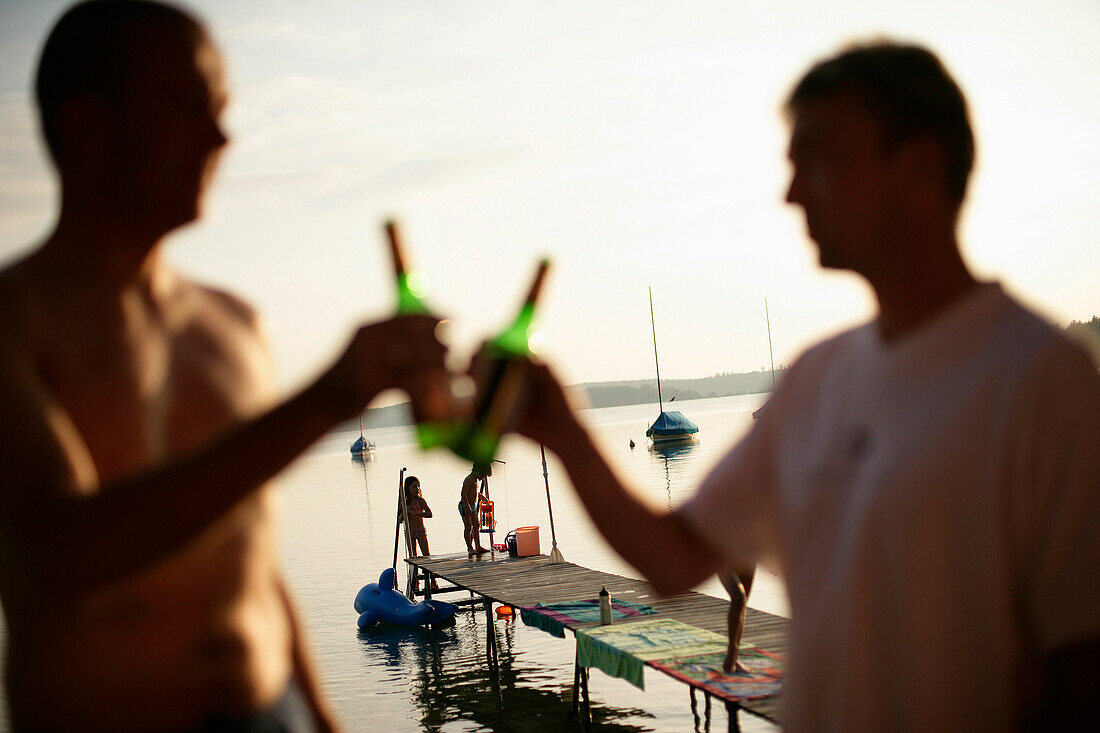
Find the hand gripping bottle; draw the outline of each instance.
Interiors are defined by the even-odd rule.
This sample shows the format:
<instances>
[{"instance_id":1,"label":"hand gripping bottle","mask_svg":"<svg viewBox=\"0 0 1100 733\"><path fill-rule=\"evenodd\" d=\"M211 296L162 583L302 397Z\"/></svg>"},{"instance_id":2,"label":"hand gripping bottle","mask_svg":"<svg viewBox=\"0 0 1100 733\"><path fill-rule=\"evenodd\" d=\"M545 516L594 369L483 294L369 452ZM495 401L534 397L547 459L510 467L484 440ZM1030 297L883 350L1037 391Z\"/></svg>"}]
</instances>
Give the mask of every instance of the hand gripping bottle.
<instances>
[{"instance_id":1,"label":"hand gripping bottle","mask_svg":"<svg viewBox=\"0 0 1100 733\"><path fill-rule=\"evenodd\" d=\"M539 265L528 294L515 320L500 334L486 343L477 372L474 376L477 387L472 418L458 430L452 451L478 465L487 465L493 460L500 440L513 417L520 399L527 360L533 355L528 342L530 328L534 323L535 306L550 263L544 259Z\"/></svg>"},{"instance_id":2,"label":"hand gripping bottle","mask_svg":"<svg viewBox=\"0 0 1100 733\"><path fill-rule=\"evenodd\" d=\"M449 381L444 374L423 379L410 396L419 445L425 449L441 445L449 445L454 441L455 425L452 398ZM430 314L430 310L416 287L416 275L407 268L402 241L396 222L391 220L384 224L391 251L397 286L397 315Z\"/></svg>"}]
</instances>

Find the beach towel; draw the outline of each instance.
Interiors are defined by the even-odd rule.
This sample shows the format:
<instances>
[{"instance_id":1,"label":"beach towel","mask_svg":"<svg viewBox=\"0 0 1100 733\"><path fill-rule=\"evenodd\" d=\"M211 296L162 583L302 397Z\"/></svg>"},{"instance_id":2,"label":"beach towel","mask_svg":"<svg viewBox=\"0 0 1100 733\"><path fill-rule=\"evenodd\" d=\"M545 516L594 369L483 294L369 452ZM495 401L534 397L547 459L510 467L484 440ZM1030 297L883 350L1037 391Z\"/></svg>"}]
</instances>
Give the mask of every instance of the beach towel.
<instances>
[{"instance_id":1,"label":"beach towel","mask_svg":"<svg viewBox=\"0 0 1100 733\"><path fill-rule=\"evenodd\" d=\"M564 638L565 625L596 622L600 621L599 608L599 598L587 600L547 604L538 603L533 606L521 607L521 618L526 625L538 628L560 638ZM648 605L612 599L612 621L657 613Z\"/></svg>"},{"instance_id":2,"label":"beach towel","mask_svg":"<svg viewBox=\"0 0 1100 733\"><path fill-rule=\"evenodd\" d=\"M649 665L673 677L680 679L722 699L737 702L760 699L776 695L780 692L786 665L785 659L780 655L742 643L738 659L749 670L749 674L737 674L727 673L722 670L725 652L701 655L683 656L648 661Z\"/></svg>"},{"instance_id":3,"label":"beach towel","mask_svg":"<svg viewBox=\"0 0 1100 733\"><path fill-rule=\"evenodd\" d=\"M602 626L576 630L578 663L586 667L597 667L610 676L620 677L644 690L644 664L652 660L715 654L725 655L728 644L728 637L668 618L655 618L615 625Z\"/></svg>"}]
</instances>

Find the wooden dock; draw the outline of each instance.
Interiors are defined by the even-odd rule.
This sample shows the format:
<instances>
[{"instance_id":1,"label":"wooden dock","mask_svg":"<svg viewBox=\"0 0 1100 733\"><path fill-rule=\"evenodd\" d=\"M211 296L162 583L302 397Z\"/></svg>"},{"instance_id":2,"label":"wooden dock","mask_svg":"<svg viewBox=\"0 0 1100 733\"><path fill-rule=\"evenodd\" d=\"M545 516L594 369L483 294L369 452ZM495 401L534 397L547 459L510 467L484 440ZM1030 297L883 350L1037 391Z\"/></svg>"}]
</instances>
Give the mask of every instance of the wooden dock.
<instances>
[{"instance_id":1,"label":"wooden dock","mask_svg":"<svg viewBox=\"0 0 1100 733\"><path fill-rule=\"evenodd\" d=\"M517 607L573 601L595 598L601 587L606 587L613 598L651 606L659 617L670 618L726 636L729 601L691 591L672 596L659 596L649 583L587 568L568 562L551 564L545 555L517 558L497 552L470 559L465 553L424 557L406 558L407 562L419 571L451 583L454 587L480 596L488 614L492 602ZM742 642L788 656L788 619L748 608ZM781 722L778 698L772 698L727 704L727 708L739 707L776 723ZM574 683L583 689L577 690L587 700L587 672L577 669ZM598 625L594 623L565 624L572 631ZM490 616L488 635L492 654L496 651ZM736 709L730 709L731 729L736 725ZM575 695L574 711L580 695Z\"/></svg>"}]
</instances>

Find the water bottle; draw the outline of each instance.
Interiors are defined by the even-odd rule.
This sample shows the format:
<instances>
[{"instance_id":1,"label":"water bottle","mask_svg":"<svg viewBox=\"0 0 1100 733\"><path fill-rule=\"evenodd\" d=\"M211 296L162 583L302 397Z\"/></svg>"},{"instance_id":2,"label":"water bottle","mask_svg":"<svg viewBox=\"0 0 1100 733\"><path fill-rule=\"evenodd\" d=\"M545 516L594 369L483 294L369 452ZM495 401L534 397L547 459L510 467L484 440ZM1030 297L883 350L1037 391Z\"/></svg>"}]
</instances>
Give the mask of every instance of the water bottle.
<instances>
[{"instance_id":1,"label":"water bottle","mask_svg":"<svg viewBox=\"0 0 1100 733\"><path fill-rule=\"evenodd\" d=\"M600 620L601 625L610 625L612 622L611 597L605 586L600 591L599 596Z\"/></svg>"}]
</instances>

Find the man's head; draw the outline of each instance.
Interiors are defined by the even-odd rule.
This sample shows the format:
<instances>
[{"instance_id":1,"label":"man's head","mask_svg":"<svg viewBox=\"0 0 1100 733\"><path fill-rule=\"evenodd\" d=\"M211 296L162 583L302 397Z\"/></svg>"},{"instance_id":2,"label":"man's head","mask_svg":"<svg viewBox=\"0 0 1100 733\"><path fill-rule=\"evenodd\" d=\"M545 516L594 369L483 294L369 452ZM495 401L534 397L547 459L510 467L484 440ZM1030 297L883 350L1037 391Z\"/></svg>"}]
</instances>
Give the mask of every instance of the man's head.
<instances>
[{"instance_id":1,"label":"man's head","mask_svg":"<svg viewBox=\"0 0 1100 733\"><path fill-rule=\"evenodd\" d=\"M883 254L874 251L912 223L906 218L925 214L931 204L953 220L964 198L974 158L974 141L965 101L959 88L933 53L919 47L885 42L856 46L815 65L796 85L786 105L793 123L790 157L795 169L787 199L805 209L810 235L819 245L822 266L862 270L866 257Z\"/></svg>"},{"instance_id":2,"label":"man's head","mask_svg":"<svg viewBox=\"0 0 1100 733\"><path fill-rule=\"evenodd\" d=\"M174 7L144 0L93 0L72 6L57 22L43 48L36 79L36 93L44 138L61 175L67 195L84 196L94 194L123 209L149 211L160 218L154 224L169 229L197 218L199 201L226 140L217 122L226 100L221 59L201 25L193 17Z\"/></svg>"},{"instance_id":3,"label":"man's head","mask_svg":"<svg viewBox=\"0 0 1100 733\"><path fill-rule=\"evenodd\" d=\"M487 463L483 464L478 462L475 462L472 467L472 472L475 477L479 479L487 478L492 475L492 467L491 463Z\"/></svg>"}]
</instances>

